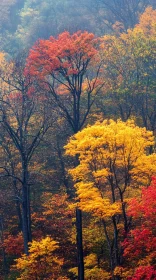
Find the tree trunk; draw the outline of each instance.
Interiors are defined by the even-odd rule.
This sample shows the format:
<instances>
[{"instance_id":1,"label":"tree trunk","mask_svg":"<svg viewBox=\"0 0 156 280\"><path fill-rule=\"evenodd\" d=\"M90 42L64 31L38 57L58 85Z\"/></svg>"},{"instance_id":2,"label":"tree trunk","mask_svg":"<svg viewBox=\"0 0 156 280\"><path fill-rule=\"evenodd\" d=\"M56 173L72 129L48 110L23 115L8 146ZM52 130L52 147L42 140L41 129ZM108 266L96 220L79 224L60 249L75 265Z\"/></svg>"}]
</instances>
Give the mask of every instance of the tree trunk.
<instances>
[{"instance_id":1,"label":"tree trunk","mask_svg":"<svg viewBox=\"0 0 156 280\"><path fill-rule=\"evenodd\" d=\"M24 251L28 256L28 242L30 242L32 241L31 236L31 227L30 210L30 206L29 191L28 180L28 176L27 163L24 162L22 168L23 174L22 197L22 219L23 229L24 247Z\"/></svg>"},{"instance_id":2,"label":"tree trunk","mask_svg":"<svg viewBox=\"0 0 156 280\"><path fill-rule=\"evenodd\" d=\"M77 252L78 268L78 280L84 280L84 269L83 252L83 248L82 231L82 212L81 210L77 208L76 211L76 229L77 233L76 231L77 237Z\"/></svg>"}]
</instances>

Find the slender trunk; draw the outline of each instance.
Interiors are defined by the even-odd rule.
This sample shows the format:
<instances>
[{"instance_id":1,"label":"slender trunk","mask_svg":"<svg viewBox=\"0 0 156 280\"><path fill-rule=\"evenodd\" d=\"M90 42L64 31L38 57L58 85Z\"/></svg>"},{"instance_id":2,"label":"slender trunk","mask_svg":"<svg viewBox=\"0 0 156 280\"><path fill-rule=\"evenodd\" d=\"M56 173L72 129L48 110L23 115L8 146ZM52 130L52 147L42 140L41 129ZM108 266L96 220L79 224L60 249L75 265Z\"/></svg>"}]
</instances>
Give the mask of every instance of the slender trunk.
<instances>
[{"instance_id":1,"label":"slender trunk","mask_svg":"<svg viewBox=\"0 0 156 280\"><path fill-rule=\"evenodd\" d=\"M24 244L24 248L25 254L29 255L28 254L28 242L31 242L31 227L30 210L30 198L28 180L28 176L27 163L25 162L24 161L22 166L23 176L23 180L22 191L22 216L23 222L22 220L23 228L23 232Z\"/></svg>"},{"instance_id":2,"label":"slender trunk","mask_svg":"<svg viewBox=\"0 0 156 280\"><path fill-rule=\"evenodd\" d=\"M76 222L77 244L77 252L78 268L78 280L84 280L84 267L83 252L83 248L82 231L82 212L81 210L77 208L76 211Z\"/></svg>"},{"instance_id":3,"label":"slender trunk","mask_svg":"<svg viewBox=\"0 0 156 280\"><path fill-rule=\"evenodd\" d=\"M77 254L78 270L78 280L84 280L84 262L83 245L83 241L82 224L82 212L81 210L77 208L76 211L76 233L77 249ZM80 164L79 163L79 159L77 155L76 157L76 165ZM75 134L77 132L76 130Z\"/></svg>"}]
</instances>

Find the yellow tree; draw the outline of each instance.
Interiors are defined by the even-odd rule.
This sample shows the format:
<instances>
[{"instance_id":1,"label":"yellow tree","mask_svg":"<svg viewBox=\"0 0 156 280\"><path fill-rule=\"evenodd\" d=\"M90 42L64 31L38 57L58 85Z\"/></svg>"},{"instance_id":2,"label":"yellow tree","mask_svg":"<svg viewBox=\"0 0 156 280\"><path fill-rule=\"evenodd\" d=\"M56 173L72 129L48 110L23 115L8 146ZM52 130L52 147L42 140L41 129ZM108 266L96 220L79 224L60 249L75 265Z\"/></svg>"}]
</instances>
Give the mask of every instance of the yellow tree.
<instances>
[{"instance_id":1,"label":"yellow tree","mask_svg":"<svg viewBox=\"0 0 156 280\"><path fill-rule=\"evenodd\" d=\"M140 128L131 121L123 122L119 120L116 122L112 120L105 120L105 121L86 128L72 137L66 147L66 153L72 156L79 155L79 165L69 171L75 181L75 186L77 190L77 194L80 201L78 204L81 209L100 219L103 224L104 232L108 248L110 268L113 274L114 268L122 263L122 254L119 242L123 233L127 236L131 222L127 215L126 204L128 197L134 196L138 191L138 186L141 184L149 185L151 176L156 172L156 154L148 155L148 151L154 140L152 133L144 128Z\"/></svg>"},{"instance_id":2,"label":"yellow tree","mask_svg":"<svg viewBox=\"0 0 156 280\"><path fill-rule=\"evenodd\" d=\"M59 277L61 273L61 267L63 263L63 261L57 258L56 252L55 252L59 247L57 242L53 240L49 237L46 237L39 242L39 241L33 241L30 246L29 252L29 256L25 255L18 259L16 263L15 268L19 270L20 272L20 277L16 279L23 280L34 280L49 279L53 280L58 279L68 279L64 277Z\"/></svg>"}]
</instances>

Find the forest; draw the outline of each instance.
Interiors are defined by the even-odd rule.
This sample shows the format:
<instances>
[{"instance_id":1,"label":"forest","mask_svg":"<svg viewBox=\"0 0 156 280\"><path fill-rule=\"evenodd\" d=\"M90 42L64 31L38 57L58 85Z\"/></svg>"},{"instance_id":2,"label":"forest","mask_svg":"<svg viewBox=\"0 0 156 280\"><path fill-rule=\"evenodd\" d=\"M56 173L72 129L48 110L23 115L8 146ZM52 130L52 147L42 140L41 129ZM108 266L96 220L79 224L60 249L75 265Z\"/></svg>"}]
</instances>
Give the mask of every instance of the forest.
<instances>
[{"instance_id":1,"label":"forest","mask_svg":"<svg viewBox=\"0 0 156 280\"><path fill-rule=\"evenodd\" d=\"M156 0L0 0L0 280L156 280L156 268L155 264L156 254L156 158L155 147L156 123Z\"/></svg>"}]
</instances>

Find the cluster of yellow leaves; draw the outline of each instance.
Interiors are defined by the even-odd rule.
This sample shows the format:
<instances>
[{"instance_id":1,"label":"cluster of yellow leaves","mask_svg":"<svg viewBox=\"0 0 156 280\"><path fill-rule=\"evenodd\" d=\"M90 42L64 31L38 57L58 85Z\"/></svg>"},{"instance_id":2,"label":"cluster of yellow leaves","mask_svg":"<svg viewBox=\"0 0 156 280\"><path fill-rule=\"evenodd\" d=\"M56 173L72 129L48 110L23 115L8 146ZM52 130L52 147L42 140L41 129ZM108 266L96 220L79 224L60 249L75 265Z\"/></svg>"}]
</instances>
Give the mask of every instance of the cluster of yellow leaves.
<instances>
[{"instance_id":1,"label":"cluster of yellow leaves","mask_svg":"<svg viewBox=\"0 0 156 280\"><path fill-rule=\"evenodd\" d=\"M2 67L3 64L5 60L5 54L2 52L0 52L0 66Z\"/></svg>"},{"instance_id":2,"label":"cluster of yellow leaves","mask_svg":"<svg viewBox=\"0 0 156 280\"><path fill-rule=\"evenodd\" d=\"M79 206L83 211L87 212L92 213L92 215L102 218L110 217L116 214L120 214L121 212L121 206L119 202L111 203L110 199L108 198L103 198L97 188L93 187L93 183L85 183L81 182L81 183L76 184L76 187L78 184L78 189L77 193L80 200L79 205Z\"/></svg>"},{"instance_id":3,"label":"cluster of yellow leaves","mask_svg":"<svg viewBox=\"0 0 156 280\"><path fill-rule=\"evenodd\" d=\"M130 172L133 177L133 180L138 182L141 184L139 185L144 185L148 186L149 185L151 181L151 177L156 174L156 154L152 154L150 155L144 155L137 159L136 163L134 165L135 168Z\"/></svg>"},{"instance_id":4,"label":"cluster of yellow leaves","mask_svg":"<svg viewBox=\"0 0 156 280\"><path fill-rule=\"evenodd\" d=\"M140 21L138 25L136 25L136 28L138 28L144 32L147 36L156 35L156 10L153 10L152 7L147 7L145 11L140 17Z\"/></svg>"},{"instance_id":5,"label":"cluster of yellow leaves","mask_svg":"<svg viewBox=\"0 0 156 280\"><path fill-rule=\"evenodd\" d=\"M113 274L115 275L113 276L120 277L121 277L122 280L124 280L129 279L127 278L133 275L133 269L129 269L128 271L123 267L119 266L121 267L117 266L114 270Z\"/></svg>"},{"instance_id":6,"label":"cluster of yellow leaves","mask_svg":"<svg viewBox=\"0 0 156 280\"><path fill-rule=\"evenodd\" d=\"M49 279L53 280L54 279L59 279L61 268L63 261L57 258L55 252L59 247L57 242L53 240L49 237L47 237L38 242L39 241L34 241L30 244L29 255L23 255L21 258L17 259L17 262L15 266L17 270L21 272L20 276L17 280L34 280Z\"/></svg>"}]
</instances>

